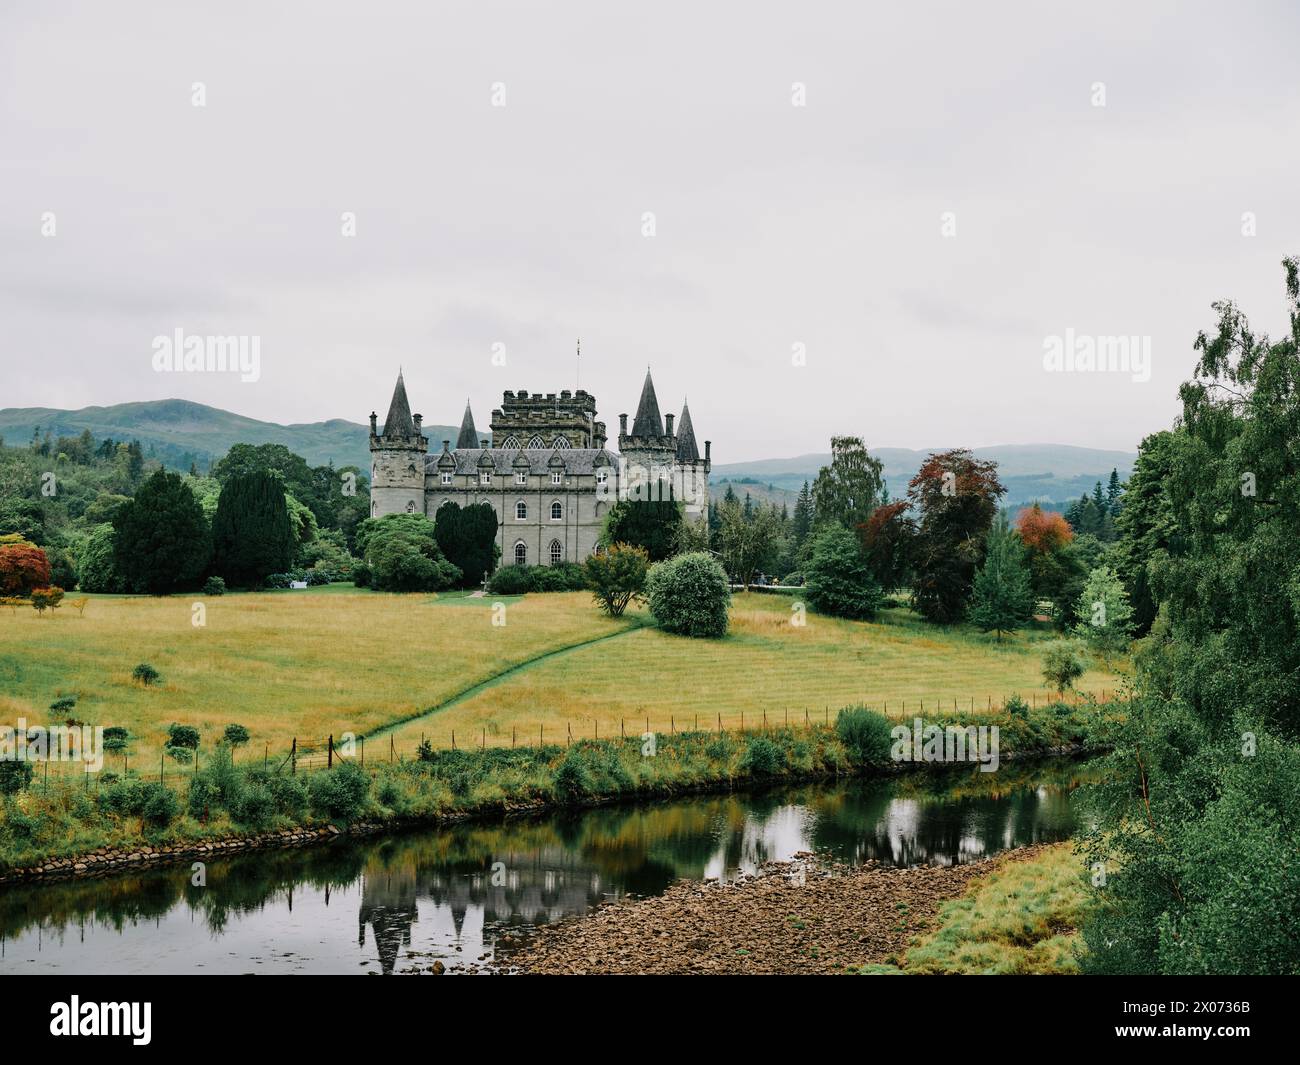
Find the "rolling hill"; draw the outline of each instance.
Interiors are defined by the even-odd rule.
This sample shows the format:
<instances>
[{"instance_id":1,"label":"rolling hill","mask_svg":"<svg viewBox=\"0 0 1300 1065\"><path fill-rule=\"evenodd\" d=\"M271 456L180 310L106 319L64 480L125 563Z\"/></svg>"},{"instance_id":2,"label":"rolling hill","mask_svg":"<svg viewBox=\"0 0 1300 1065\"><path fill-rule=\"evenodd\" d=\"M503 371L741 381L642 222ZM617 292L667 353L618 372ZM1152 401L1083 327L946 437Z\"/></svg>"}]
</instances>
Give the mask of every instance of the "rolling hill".
<instances>
[{"instance_id":1,"label":"rolling hill","mask_svg":"<svg viewBox=\"0 0 1300 1065\"><path fill-rule=\"evenodd\" d=\"M140 440L147 454L173 468L187 468L192 461L205 470L235 443L281 443L316 465L369 467L368 426L339 419L287 425L265 422L194 402L172 399L69 410L45 408L0 408L0 436L10 445L26 444L35 430L73 437L88 428L97 439ZM996 460L1008 490L1007 503L1015 505L1035 500L1062 503L1078 497L1115 469L1126 479L1136 456L1132 453L1055 444L1004 445L973 449L977 457ZM830 462L830 453L813 453L793 457L714 465L711 479L720 494L729 483L741 497L747 490L757 499L792 504L804 481L814 481L819 469ZM928 451L885 447L871 450L884 464L884 474L892 495L902 495ZM455 439L458 427L426 424L425 432L435 448L442 439Z\"/></svg>"}]
</instances>

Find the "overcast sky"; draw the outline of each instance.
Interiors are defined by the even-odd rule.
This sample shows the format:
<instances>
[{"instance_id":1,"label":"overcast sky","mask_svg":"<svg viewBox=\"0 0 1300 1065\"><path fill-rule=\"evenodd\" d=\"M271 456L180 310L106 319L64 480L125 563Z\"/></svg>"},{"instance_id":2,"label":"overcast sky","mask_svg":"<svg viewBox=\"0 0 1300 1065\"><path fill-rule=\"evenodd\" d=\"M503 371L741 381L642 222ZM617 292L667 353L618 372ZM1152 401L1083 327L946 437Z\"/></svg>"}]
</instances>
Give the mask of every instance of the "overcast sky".
<instances>
[{"instance_id":1,"label":"overcast sky","mask_svg":"<svg viewBox=\"0 0 1300 1065\"><path fill-rule=\"evenodd\" d=\"M1285 326L1281 256L1300 251L1300 104L1295 53L1300 17L1295 4L744 4L16 3L0 9L0 406L76 407L179 396L280 423L383 415L400 363L414 408L430 423L457 422L468 395L483 429L504 388L551 392L575 386L575 338L582 337L581 382L615 435L619 412L633 412L647 363L666 411L689 397L697 433L720 463L825 450L831 432L864 435L870 447L1047 442L1130 449L1177 414L1176 388L1193 368L1195 331L1213 325L1212 299L1235 297L1259 328L1277 335ZM154 372L153 337L184 333L259 336L261 378ZM1046 338L1065 334L1150 337L1150 381L1125 373L1048 373L1043 363ZM355 213L356 236L342 236L342 213Z\"/></svg>"}]
</instances>

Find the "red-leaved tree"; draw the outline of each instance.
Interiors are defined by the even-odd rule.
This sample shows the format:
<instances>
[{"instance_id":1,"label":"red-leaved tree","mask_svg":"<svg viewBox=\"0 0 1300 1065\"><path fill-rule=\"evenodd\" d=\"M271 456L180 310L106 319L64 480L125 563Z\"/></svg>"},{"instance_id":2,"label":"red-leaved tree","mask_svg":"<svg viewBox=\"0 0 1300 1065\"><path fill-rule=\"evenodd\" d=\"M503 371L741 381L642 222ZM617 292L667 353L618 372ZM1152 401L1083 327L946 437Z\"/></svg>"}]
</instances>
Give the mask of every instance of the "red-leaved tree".
<instances>
[{"instance_id":1,"label":"red-leaved tree","mask_svg":"<svg viewBox=\"0 0 1300 1065\"><path fill-rule=\"evenodd\" d=\"M27 542L0 544L0 595L26 597L35 588L49 586L51 578L51 568L45 552L40 548Z\"/></svg>"},{"instance_id":2,"label":"red-leaved tree","mask_svg":"<svg viewBox=\"0 0 1300 1065\"><path fill-rule=\"evenodd\" d=\"M1050 554L1062 549L1072 541L1074 536L1073 530L1062 514L1043 510L1037 503L1031 507L1021 510L1015 521L1015 527L1024 545L1032 552L1040 554Z\"/></svg>"}]
</instances>

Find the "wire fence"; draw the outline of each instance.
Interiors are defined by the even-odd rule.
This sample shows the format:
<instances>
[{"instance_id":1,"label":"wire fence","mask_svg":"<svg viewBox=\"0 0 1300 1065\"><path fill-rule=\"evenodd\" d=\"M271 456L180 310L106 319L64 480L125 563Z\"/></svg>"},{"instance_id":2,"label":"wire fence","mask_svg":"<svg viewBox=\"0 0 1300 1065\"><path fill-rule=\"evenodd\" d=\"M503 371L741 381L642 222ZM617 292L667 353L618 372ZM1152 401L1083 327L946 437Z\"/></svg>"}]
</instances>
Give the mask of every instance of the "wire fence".
<instances>
[{"instance_id":1,"label":"wire fence","mask_svg":"<svg viewBox=\"0 0 1300 1065\"><path fill-rule=\"evenodd\" d=\"M826 727L833 724L838 709L826 705L821 708L803 707L751 712L622 716L614 719L553 720L531 725L481 726L418 734L409 726L368 737L345 733L314 740L293 737L288 746L252 743L230 750L236 765L259 764L269 772L296 774L327 770L347 759L362 765L416 760L426 743L431 750L485 750L489 748L562 747L587 739L639 738L648 733L674 735L687 732L752 733L774 729ZM164 751L139 755L130 751L104 752L103 771L166 783L180 783L192 778L213 756L201 748L192 752L189 763L178 763ZM974 716L1004 711L1009 697L910 697L860 704L899 721L913 716L961 714L963 710ZM84 761L48 760L34 764L32 787L79 783L87 789L100 786L104 773L87 771ZM1121 696L1112 689L1063 693L1035 692L1018 696L1032 708L1054 704L1110 703Z\"/></svg>"}]
</instances>

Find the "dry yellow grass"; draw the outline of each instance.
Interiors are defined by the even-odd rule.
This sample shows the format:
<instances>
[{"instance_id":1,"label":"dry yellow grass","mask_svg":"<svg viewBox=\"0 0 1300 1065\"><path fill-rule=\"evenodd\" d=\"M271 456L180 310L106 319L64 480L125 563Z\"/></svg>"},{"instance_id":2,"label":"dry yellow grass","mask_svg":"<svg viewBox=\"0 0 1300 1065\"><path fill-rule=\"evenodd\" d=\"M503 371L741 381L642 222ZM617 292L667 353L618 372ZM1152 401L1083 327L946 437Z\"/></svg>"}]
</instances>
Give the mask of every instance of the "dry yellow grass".
<instances>
[{"instance_id":1,"label":"dry yellow grass","mask_svg":"<svg viewBox=\"0 0 1300 1065\"><path fill-rule=\"evenodd\" d=\"M505 601L507 626L493 626L491 602L429 595L395 595L332 589L206 597L95 597L81 615L61 610L41 618L29 609L0 617L0 706L6 724L24 716L31 726L70 716L90 724L125 725L133 734L131 761L148 759L156 766L166 727L174 721L198 726L208 749L228 723L237 722L252 730L249 752L285 751L295 735L301 745L320 746L329 734L366 733L442 701L467 686L549 650L619 631L631 623L602 618L581 595L561 607L544 597ZM147 688L132 680L132 669L145 661L161 673L161 682ZM77 707L65 715L47 709L57 697L76 695ZM205 625L192 625L195 602L206 609Z\"/></svg>"},{"instance_id":2,"label":"dry yellow grass","mask_svg":"<svg viewBox=\"0 0 1300 1065\"><path fill-rule=\"evenodd\" d=\"M719 641L688 640L639 626L649 619L640 611L616 621L600 616L586 593L559 593L507 599L382 594L335 586L326 589L217 597L93 597L81 616L63 609L41 618L28 609L0 617L0 720L44 724L59 716L46 709L59 696L77 696L73 718L92 724L124 725L133 732L132 763L157 765L166 727L173 721L198 726L209 750L229 722L244 724L254 735L245 757L286 751L294 736L302 747L319 748L329 734L372 734L389 726L398 751L410 757L423 734L439 745L488 743L535 742L541 725L548 740L617 733L623 717L631 730L684 728L740 725L783 720L859 702L901 713L974 704L976 710L1013 692L1045 699L1035 635L1002 643L961 630L933 630L901 610L872 625L807 615L805 626L790 625L791 599L753 594L736 597L729 637ZM130 677L141 661L155 666L163 680L146 689ZM1095 691L1115 687L1116 677L1093 672L1080 685ZM205 625L192 625L194 603L206 607ZM386 735L370 749L383 758L390 743ZM593 645L539 657L595 639Z\"/></svg>"},{"instance_id":3,"label":"dry yellow grass","mask_svg":"<svg viewBox=\"0 0 1300 1065\"><path fill-rule=\"evenodd\" d=\"M946 630L925 625L907 610L890 611L877 623L852 622L807 614L803 626L791 624L793 599L752 593L735 597L730 634L721 641L690 640L645 627L605 643L560 654L516 672L434 713L396 729L397 743L407 748L423 734L439 745L457 744L536 742L542 724L547 739L616 735L622 727L640 733L648 723L653 730L708 728L747 726L788 720L793 724L859 702L898 715L954 709L981 712L1015 692L1041 703L1055 697L1042 686L1040 643L1051 634L1020 635L1002 642L961 628ZM1095 669L1081 678L1080 689L1100 694L1115 689L1120 678Z\"/></svg>"}]
</instances>

